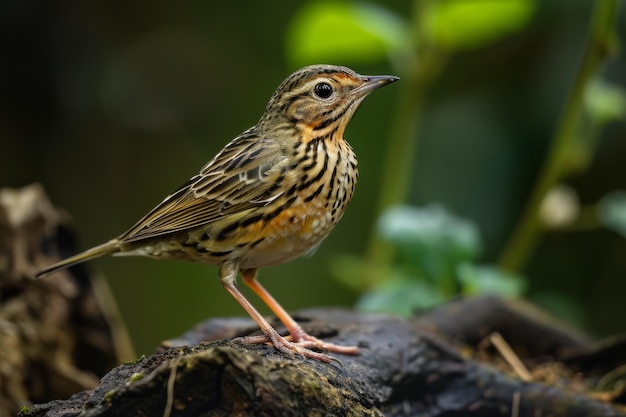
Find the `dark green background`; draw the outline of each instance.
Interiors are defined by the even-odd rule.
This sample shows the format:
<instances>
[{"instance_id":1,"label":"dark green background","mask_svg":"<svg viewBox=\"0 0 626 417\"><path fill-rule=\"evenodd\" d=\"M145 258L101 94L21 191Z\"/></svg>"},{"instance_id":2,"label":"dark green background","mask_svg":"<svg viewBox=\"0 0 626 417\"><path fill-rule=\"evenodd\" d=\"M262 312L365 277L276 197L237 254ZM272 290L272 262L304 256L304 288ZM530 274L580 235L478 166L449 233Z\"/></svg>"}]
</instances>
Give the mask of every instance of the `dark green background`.
<instances>
[{"instance_id":1,"label":"dark green background","mask_svg":"<svg viewBox=\"0 0 626 417\"><path fill-rule=\"evenodd\" d=\"M299 8L298 2L222 2L190 1L178 5L147 1L72 2L5 1L0 7L0 85L0 186L16 187L40 181L55 204L67 210L75 219L81 250L117 236L193 174L227 142L257 121L275 87L294 69L285 59L285 30L290 19ZM532 186L581 57L593 1L537 1L537 12L526 29L481 49L455 55L426 100L422 122L417 162L413 170L411 203L441 202L457 214L477 222L487 245L483 262L495 262ZM357 296L330 278L328 260L337 253L362 254L374 221L373 209L380 184L377 177L396 95L403 86L401 81L368 97L345 134L359 156L361 175L355 197L343 220L314 257L262 270L260 278L288 310L321 305L351 305ZM105 272L140 353L150 353L160 340L180 334L202 318L243 314L241 308L222 290L215 267L181 262L164 262L135 258L109 258L90 263L90 268ZM581 323L597 335L625 331L626 241L610 232L600 231L552 234L543 239L525 273L530 280L530 296L549 292L573 297L586 311ZM582 202L595 202L610 189L626 189L626 127L617 122L606 129L590 170L570 183L579 191ZM623 55L609 65L604 78L624 86L626 77ZM347 65L363 74L393 73L389 64L334 63ZM411 2L395 1L383 3L402 16L410 14ZM622 6L619 29L623 35L626 23Z\"/></svg>"}]
</instances>

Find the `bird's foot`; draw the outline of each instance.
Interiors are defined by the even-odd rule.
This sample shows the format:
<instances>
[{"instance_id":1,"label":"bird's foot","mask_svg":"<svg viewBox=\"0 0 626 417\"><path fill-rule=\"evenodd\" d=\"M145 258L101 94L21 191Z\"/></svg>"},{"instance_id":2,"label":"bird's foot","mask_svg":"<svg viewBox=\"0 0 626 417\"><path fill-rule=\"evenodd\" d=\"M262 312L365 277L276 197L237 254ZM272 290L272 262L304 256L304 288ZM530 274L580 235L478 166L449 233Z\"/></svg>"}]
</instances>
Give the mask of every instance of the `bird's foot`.
<instances>
[{"instance_id":1,"label":"bird's foot","mask_svg":"<svg viewBox=\"0 0 626 417\"><path fill-rule=\"evenodd\" d=\"M281 336L277 334L269 336L254 336L238 337L232 341L249 344L258 344L265 343L271 345L280 351L286 353L294 353L304 357L319 360L326 363L333 361L341 363L338 359L320 352L313 351L312 348L327 352L332 352L344 354L359 355L359 349L355 346L342 346L328 343L306 333L302 329L297 329L291 334L285 337Z\"/></svg>"}]
</instances>

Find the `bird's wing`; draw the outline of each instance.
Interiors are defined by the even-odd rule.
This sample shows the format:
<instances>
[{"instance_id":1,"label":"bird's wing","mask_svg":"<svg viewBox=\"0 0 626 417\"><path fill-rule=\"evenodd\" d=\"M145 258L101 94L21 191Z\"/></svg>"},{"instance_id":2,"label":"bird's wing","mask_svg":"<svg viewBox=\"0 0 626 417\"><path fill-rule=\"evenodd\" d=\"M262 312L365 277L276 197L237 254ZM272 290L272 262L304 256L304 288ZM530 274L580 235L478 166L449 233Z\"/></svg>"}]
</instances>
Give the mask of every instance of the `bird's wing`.
<instances>
[{"instance_id":1,"label":"bird's wing","mask_svg":"<svg viewBox=\"0 0 626 417\"><path fill-rule=\"evenodd\" d=\"M195 176L167 198L118 239L122 242L134 242L188 229L204 225L269 204L281 195L290 178L286 173L287 161L284 153L277 142L260 138L248 131L229 144Z\"/></svg>"}]
</instances>

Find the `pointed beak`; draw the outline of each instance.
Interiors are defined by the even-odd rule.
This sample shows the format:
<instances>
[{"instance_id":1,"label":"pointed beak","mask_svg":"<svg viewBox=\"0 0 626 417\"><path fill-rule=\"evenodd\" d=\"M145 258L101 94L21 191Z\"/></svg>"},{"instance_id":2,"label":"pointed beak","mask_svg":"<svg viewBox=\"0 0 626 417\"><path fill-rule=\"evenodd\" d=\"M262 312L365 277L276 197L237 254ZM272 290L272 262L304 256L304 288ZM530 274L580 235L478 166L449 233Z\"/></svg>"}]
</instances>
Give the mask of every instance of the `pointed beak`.
<instances>
[{"instance_id":1,"label":"pointed beak","mask_svg":"<svg viewBox=\"0 0 626 417\"><path fill-rule=\"evenodd\" d=\"M353 90L353 95L357 98L363 97L375 90L379 88L399 80L399 77L393 76L384 75L382 76L362 76L364 83L359 87Z\"/></svg>"}]
</instances>

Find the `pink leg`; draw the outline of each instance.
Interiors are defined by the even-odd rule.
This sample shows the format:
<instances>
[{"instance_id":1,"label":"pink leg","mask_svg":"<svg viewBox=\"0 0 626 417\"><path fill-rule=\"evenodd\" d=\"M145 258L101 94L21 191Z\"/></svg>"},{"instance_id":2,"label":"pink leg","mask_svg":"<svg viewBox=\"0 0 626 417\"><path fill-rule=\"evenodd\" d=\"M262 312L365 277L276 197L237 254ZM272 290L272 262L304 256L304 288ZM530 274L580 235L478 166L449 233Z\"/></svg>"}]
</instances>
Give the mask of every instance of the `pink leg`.
<instances>
[{"instance_id":1,"label":"pink leg","mask_svg":"<svg viewBox=\"0 0 626 417\"><path fill-rule=\"evenodd\" d=\"M265 303L285 326L289 332L288 340L298 346L306 348L316 348L327 351L345 354L359 355L359 351L357 347L353 346L342 346L326 343L306 333L288 313L282 307L256 279L258 269L242 269L241 272L244 283L250 287Z\"/></svg>"},{"instance_id":2,"label":"pink leg","mask_svg":"<svg viewBox=\"0 0 626 417\"><path fill-rule=\"evenodd\" d=\"M310 358L322 361L328 363L334 359L327 355L309 350L299 344L291 342L280 335L271 325L253 306L238 289L236 285L237 269L236 263L229 262L225 262L220 269L220 276L224 287L238 302L246 311L257 324L265 335L262 342L269 342L277 349L286 353L295 353ZM243 342L250 342L247 338L243 338Z\"/></svg>"}]
</instances>

